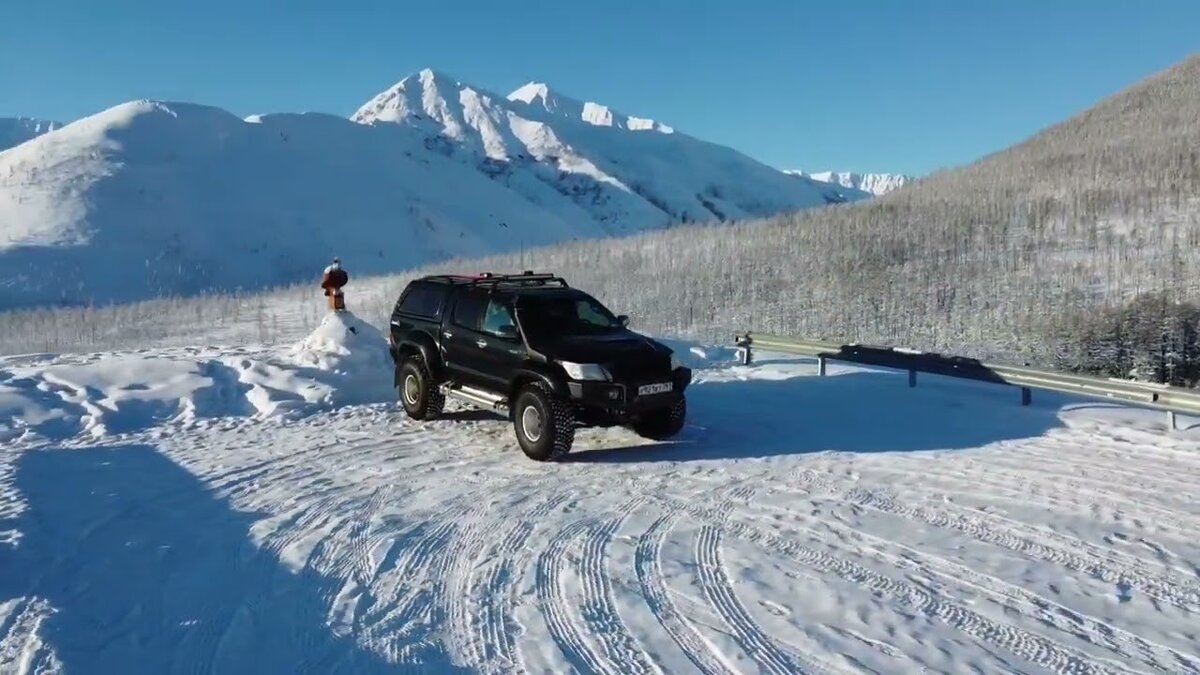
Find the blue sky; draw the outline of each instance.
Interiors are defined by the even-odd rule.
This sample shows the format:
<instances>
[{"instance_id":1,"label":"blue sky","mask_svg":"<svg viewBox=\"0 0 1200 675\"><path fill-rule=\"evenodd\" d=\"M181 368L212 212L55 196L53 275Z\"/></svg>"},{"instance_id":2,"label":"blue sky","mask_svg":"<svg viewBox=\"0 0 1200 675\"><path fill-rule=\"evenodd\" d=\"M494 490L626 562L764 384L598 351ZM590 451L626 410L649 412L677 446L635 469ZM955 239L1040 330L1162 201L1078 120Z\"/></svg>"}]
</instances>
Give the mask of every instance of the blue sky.
<instances>
[{"instance_id":1,"label":"blue sky","mask_svg":"<svg viewBox=\"0 0 1200 675\"><path fill-rule=\"evenodd\" d=\"M603 102L623 112L662 120L684 132L733 147L776 167L922 173L969 162L1014 142L1200 50L1200 0L857 0L847 3L794 0L749 0L745 2L612 0L608 3L456 0L452 3L354 0L342 3L207 0L203 2L58 0L4 4L0 15L0 114L72 120L129 99L153 98L214 104L240 115L284 111L316 111L348 115L371 96L408 74L429 66L481 87L505 94L529 80L544 81L567 95Z\"/></svg>"}]
</instances>

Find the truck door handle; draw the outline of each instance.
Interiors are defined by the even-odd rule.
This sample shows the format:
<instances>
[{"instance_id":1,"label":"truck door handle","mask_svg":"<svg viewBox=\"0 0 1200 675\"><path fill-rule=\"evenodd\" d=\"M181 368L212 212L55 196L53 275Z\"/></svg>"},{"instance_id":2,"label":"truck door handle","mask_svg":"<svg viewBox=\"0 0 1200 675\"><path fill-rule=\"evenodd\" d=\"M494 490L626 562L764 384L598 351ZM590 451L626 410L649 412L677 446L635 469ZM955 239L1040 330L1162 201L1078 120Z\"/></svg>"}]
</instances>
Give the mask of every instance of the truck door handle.
<instances>
[{"instance_id":1,"label":"truck door handle","mask_svg":"<svg viewBox=\"0 0 1200 675\"><path fill-rule=\"evenodd\" d=\"M452 338L453 334L449 331L443 331L443 336L446 338Z\"/></svg>"},{"instance_id":2,"label":"truck door handle","mask_svg":"<svg viewBox=\"0 0 1200 675\"><path fill-rule=\"evenodd\" d=\"M488 343L484 340L480 339L476 341L476 345L481 349L486 347Z\"/></svg>"}]
</instances>

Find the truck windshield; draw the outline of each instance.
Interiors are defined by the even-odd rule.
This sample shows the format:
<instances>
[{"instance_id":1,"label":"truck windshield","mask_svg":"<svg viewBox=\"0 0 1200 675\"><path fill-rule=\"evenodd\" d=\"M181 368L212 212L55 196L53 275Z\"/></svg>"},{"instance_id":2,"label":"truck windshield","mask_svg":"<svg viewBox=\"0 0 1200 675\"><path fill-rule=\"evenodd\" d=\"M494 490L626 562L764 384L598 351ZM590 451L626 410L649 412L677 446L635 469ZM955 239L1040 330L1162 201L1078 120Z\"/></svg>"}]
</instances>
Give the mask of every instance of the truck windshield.
<instances>
[{"instance_id":1,"label":"truck windshield","mask_svg":"<svg viewBox=\"0 0 1200 675\"><path fill-rule=\"evenodd\" d=\"M583 335L609 332L620 329L621 325L615 316L596 299L584 295L574 296L526 297L521 299L517 307L518 316L523 329L529 335L535 337L552 337L558 335Z\"/></svg>"}]
</instances>

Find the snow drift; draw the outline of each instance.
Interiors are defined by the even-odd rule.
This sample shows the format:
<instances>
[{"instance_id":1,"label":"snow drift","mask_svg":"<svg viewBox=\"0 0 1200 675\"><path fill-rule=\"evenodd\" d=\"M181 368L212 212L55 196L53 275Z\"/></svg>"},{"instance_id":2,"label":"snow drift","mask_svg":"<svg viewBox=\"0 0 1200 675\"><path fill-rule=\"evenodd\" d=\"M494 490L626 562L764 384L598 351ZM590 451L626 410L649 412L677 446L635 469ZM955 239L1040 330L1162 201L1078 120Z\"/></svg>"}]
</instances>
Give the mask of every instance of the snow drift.
<instances>
[{"instance_id":1,"label":"snow drift","mask_svg":"<svg viewBox=\"0 0 1200 675\"><path fill-rule=\"evenodd\" d=\"M64 438L79 434L98 438L138 431L167 422L194 424L225 417L296 417L343 406L391 401L394 397L391 378L392 366L385 338L378 330L349 312L329 313L318 328L296 344L268 351L179 349L54 357L50 355L0 358L0 441Z\"/></svg>"}]
</instances>

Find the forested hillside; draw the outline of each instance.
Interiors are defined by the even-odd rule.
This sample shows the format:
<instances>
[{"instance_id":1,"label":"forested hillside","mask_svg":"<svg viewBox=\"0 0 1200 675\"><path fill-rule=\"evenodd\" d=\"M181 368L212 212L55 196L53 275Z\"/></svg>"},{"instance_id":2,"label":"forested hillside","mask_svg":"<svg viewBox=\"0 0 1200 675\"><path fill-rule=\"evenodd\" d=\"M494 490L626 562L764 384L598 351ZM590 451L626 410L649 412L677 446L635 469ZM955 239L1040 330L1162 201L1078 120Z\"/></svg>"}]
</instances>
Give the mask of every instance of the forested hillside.
<instances>
[{"instance_id":1,"label":"forested hillside","mask_svg":"<svg viewBox=\"0 0 1200 675\"><path fill-rule=\"evenodd\" d=\"M1200 57L1194 57L1008 149L960 169L941 172L897 192L866 202L727 227L691 228L653 234L602 246L577 245L527 256L524 265L562 272L634 315L646 329L721 338L743 329L876 341L1124 374L1135 359L1136 336L1162 335L1164 340L1151 346L1168 357L1196 350L1196 329L1186 304L1200 297ZM522 262L509 256L470 263L469 267L514 268Z\"/></svg>"}]
</instances>

